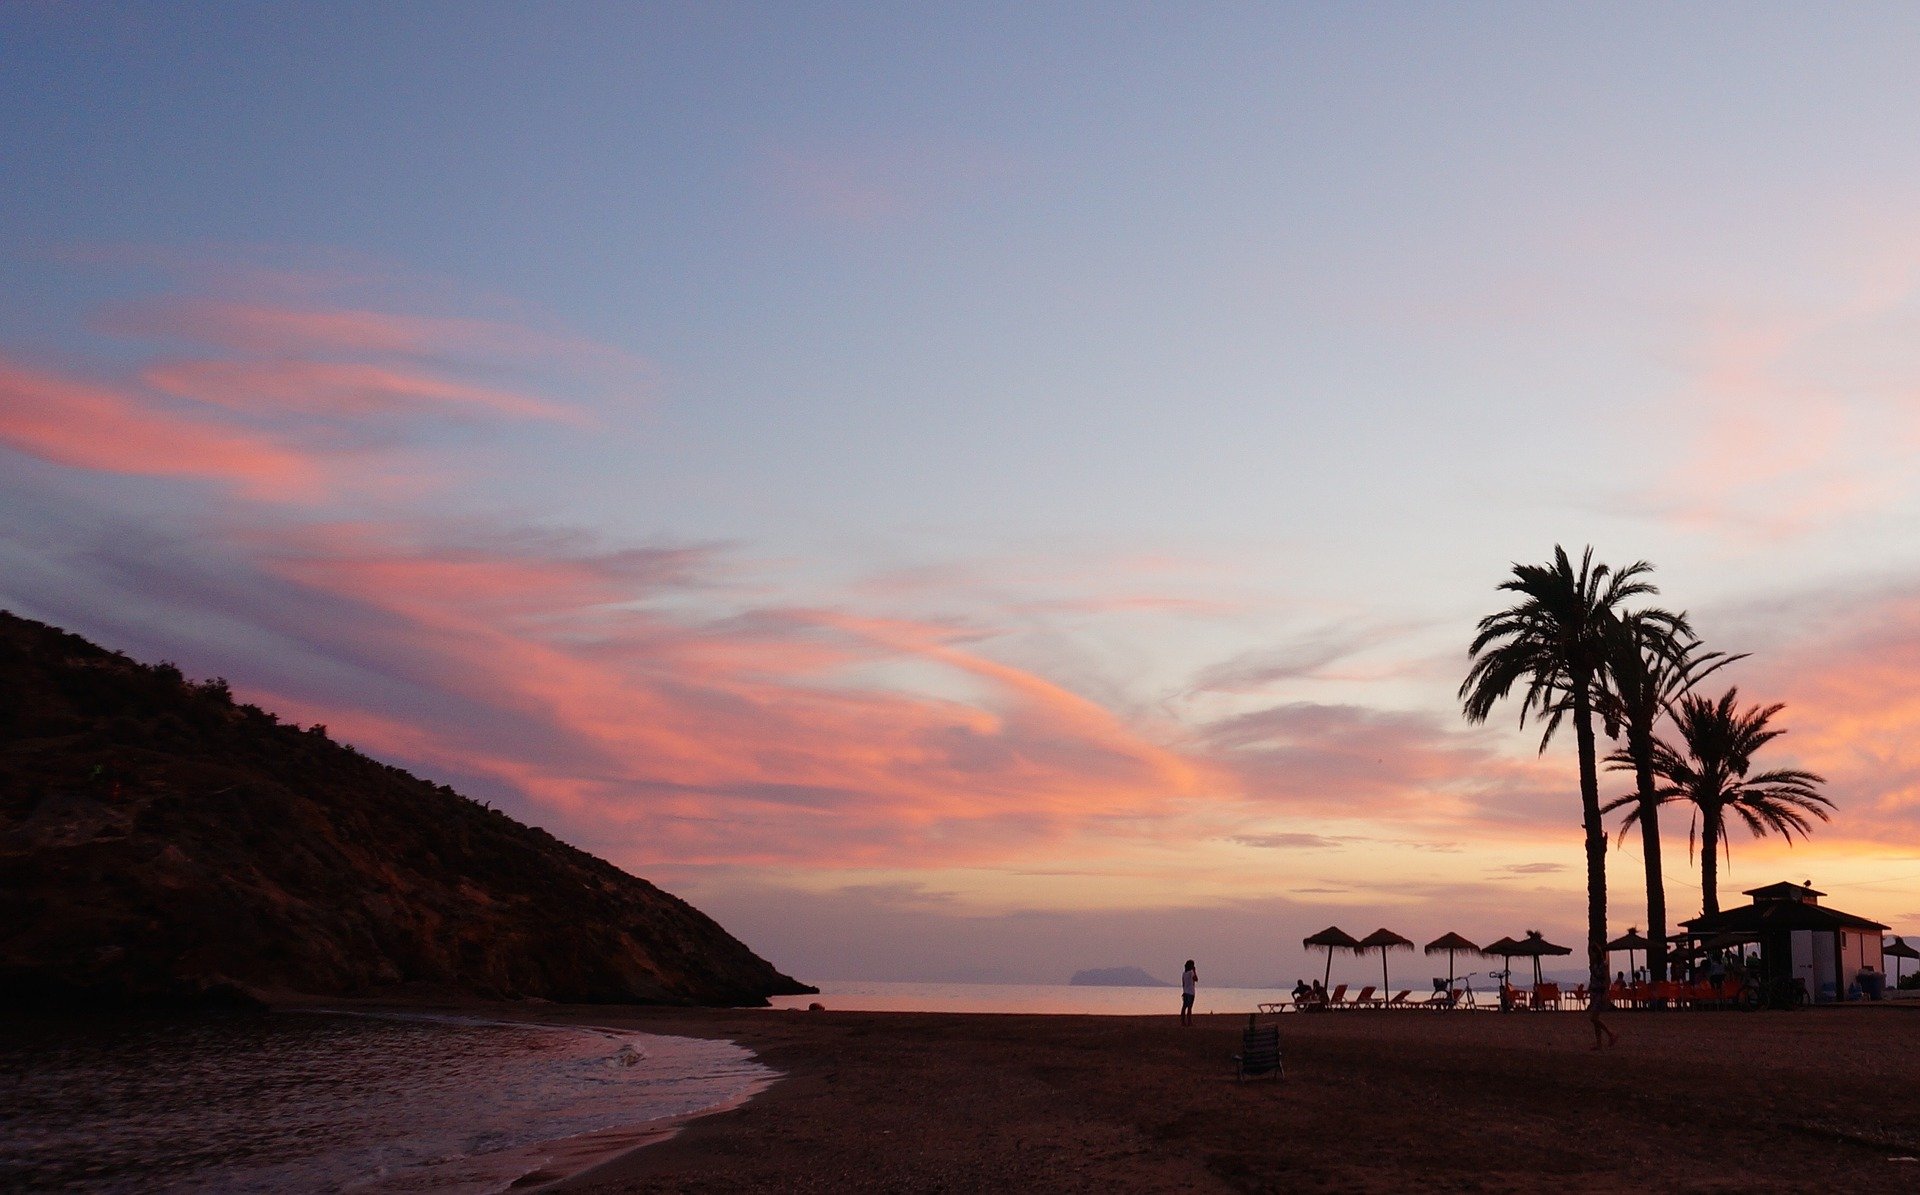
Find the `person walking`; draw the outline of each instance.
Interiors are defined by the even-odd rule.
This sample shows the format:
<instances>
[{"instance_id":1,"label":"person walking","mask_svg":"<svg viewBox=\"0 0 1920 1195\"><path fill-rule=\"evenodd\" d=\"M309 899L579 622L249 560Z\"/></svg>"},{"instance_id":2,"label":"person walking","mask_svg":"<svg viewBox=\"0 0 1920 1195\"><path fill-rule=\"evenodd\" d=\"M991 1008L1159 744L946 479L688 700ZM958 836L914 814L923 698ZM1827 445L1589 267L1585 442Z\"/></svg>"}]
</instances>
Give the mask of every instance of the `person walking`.
<instances>
[{"instance_id":1,"label":"person walking","mask_svg":"<svg viewBox=\"0 0 1920 1195\"><path fill-rule=\"evenodd\" d=\"M1192 1012L1197 988L1197 973L1194 960L1190 959L1186 961L1182 977L1182 1002L1180 1020L1183 1025L1191 1026L1193 1022Z\"/></svg>"}]
</instances>

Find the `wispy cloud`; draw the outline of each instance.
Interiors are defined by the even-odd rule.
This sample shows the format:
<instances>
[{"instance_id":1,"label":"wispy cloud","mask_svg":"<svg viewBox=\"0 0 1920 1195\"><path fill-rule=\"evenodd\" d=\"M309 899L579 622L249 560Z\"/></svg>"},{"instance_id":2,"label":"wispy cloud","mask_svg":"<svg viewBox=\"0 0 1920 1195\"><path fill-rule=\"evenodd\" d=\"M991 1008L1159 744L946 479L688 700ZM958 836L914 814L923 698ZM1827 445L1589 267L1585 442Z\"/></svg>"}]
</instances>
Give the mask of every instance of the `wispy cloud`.
<instances>
[{"instance_id":1,"label":"wispy cloud","mask_svg":"<svg viewBox=\"0 0 1920 1195\"><path fill-rule=\"evenodd\" d=\"M1913 332L1920 323L1920 257L1907 245L1875 249L1872 265L1835 280L1842 298L1781 309L1730 302L1699 320L1688 355L1684 387L1662 398L1655 420L1664 441L1676 445L1658 482L1623 501L1681 529L1773 543L1894 507L1913 492L1908 458L1920 438L1920 355Z\"/></svg>"},{"instance_id":2,"label":"wispy cloud","mask_svg":"<svg viewBox=\"0 0 1920 1195\"><path fill-rule=\"evenodd\" d=\"M157 392L242 413L318 415L346 419L421 412L445 415L469 412L584 426L589 421L583 412L560 403L498 389L461 383L432 373L371 364L288 360L270 361L180 360L154 363L143 370L140 379Z\"/></svg>"},{"instance_id":3,"label":"wispy cloud","mask_svg":"<svg viewBox=\"0 0 1920 1195\"><path fill-rule=\"evenodd\" d=\"M121 337L195 344L269 359L360 357L444 362L456 359L532 359L583 367L618 367L640 374L646 364L626 352L577 336L496 319L429 315L378 308L327 304L312 296L296 303L258 298L230 299L188 295L169 295L115 304L103 309L94 322L102 332Z\"/></svg>"},{"instance_id":4,"label":"wispy cloud","mask_svg":"<svg viewBox=\"0 0 1920 1195\"><path fill-rule=\"evenodd\" d=\"M1308 833L1275 833L1260 835L1235 835L1228 839L1235 844L1258 849L1336 849L1346 844L1349 839Z\"/></svg>"},{"instance_id":5,"label":"wispy cloud","mask_svg":"<svg viewBox=\"0 0 1920 1195\"><path fill-rule=\"evenodd\" d=\"M97 323L111 336L165 339L170 355L92 370L93 378L0 356L0 446L73 468L216 483L247 499L316 506L348 491L389 494L415 488L442 470L410 450L448 425L531 421L581 429L594 421L586 409L521 384L533 366L551 376L612 366L638 385L639 367L620 353L568 336L501 322L322 304L330 288L365 285L360 276L322 273L297 286L280 276L266 289L297 292L296 306L262 294L223 296L168 294L108 307ZM204 283L207 272L182 266L179 271Z\"/></svg>"},{"instance_id":6,"label":"wispy cloud","mask_svg":"<svg viewBox=\"0 0 1920 1195\"><path fill-rule=\"evenodd\" d=\"M1191 691L1233 694L1257 693L1287 681L1313 678L1326 674L1333 666L1420 629L1412 626L1376 626L1334 625L1297 636L1289 642L1241 653L1202 669L1191 682Z\"/></svg>"},{"instance_id":7,"label":"wispy cloud","mask_svg":"<svg viewBox=\"0 0 1920 1195\"><path fill-rule=\"evenodd\" d=\"M319 448L298 446L283 436L164 406L140 393L24 366L0 356L0 445L56 464L111 473L208 481L227 485L252 498L275 501L316 499L330 491L331 455Z\"/></svg>"}]
</instances>

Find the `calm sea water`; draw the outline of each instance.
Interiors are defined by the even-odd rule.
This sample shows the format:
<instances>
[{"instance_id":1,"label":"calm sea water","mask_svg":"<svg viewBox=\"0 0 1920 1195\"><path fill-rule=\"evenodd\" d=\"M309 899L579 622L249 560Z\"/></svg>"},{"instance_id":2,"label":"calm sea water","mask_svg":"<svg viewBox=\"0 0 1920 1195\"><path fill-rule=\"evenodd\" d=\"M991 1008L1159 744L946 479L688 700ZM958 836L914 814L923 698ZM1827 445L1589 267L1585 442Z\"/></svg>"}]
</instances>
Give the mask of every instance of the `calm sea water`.
<instances>
[{"instance_id":1,"label":"calm sea water","mask_svg":"<svg viewBox=\"0 0 1920 1195\"><path fill-rule=\"evenodd\" d=\"M775 998L775 1007L803 1009L815 1001L831 1009L854 1011L922 1011L1121 1015L1178 1014L1181 999L1179 987L1166 988L857 981L819 981L820 995ZM1203 983L1197 991L1195 1009L1199 1013L1247 1013L1261 1002L1290 999L1290 990L1208 986Z\"/></svg>"},{"instance_id":2,"label":"calm sea water","mask_svg":"<svg viewBox=\"0 0 1920 1195\"><path fill-rule=\"evenodd\" d=\"M0 1190L76 1190L114 1192L424 1191L495 1192L550 1161L565 1139L725 1105L761 1090L777 1075L731 1043L592 1029L484 1022L466 1019L286 1013L77 1021L15 1021L0 1031Z\"/></svg>"},{"instance_id":3,"label":"calm sea water","mask_svg":"<svg viewBox=\"0 0 1920 1195\"><path fill-rule=\"evenodd\" d=\"M917 1011L1115 1015L1177 1015L1180 1005L1180 988L858 981L813 981L822 989L820 995L774 998L774 1007L804 1009L814 1001L830 1009L853 1011ZM1202 982L1196 994L1196 1013L1251 1013L1259 1003L1291 1000L1291 989L1211 986ZM1411 1000L1425 999L1433 987L1427 974L1409 974L1408 978L1393 977L1395 992L1404 987L1412 991ZM1472 986L1481 1001L1494 1000L1495 984L1479 972L1470 979L1455 978ZM1349 995L1357 993L1369 980L1349 980ZM1548 972L1545 978L1558 979L1560 973ZM1336 971L1334 982L1344 982ZM1574 982L1573 973L1564 981Z\"/></svg>"}]
</instances>

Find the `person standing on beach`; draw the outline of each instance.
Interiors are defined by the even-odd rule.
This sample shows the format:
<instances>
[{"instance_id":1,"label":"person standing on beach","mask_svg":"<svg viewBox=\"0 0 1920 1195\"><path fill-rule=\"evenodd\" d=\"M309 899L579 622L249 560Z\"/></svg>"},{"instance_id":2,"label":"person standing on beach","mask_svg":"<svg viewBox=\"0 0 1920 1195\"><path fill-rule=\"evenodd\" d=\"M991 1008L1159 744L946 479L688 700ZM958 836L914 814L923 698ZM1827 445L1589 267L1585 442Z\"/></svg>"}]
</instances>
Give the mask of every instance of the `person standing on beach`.
<instances>
[{"instance_id":1,"label":"person standing on beach","mask_svg":"<svg viewBox=\"0 0 1920 1195\"><path fill-rule=\"evenodd\" d=\"M1182 1002L1180 1018L1182 1024L1190 1026L1193 1022L1192 1012L1197 986L1197 973L1194 960L1190 959L1186 961L1182 977Z\"/></svg>"}]
</instances>

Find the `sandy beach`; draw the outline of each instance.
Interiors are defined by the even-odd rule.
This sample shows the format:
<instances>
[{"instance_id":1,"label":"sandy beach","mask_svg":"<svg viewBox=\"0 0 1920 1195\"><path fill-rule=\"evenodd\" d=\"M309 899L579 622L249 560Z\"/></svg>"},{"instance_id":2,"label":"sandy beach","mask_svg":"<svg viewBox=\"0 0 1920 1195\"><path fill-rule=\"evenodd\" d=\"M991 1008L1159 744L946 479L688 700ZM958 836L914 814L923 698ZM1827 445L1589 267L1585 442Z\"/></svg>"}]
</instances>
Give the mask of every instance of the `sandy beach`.
<instances>
[{"instance_id":1,"label":"sandy beach","mask_svg":"<svg viewBox=\"0 0 1920 1195\"><path fill-rule=\"evenodd\" d=\"M1597 1055L1581 1014L1343 1014L1282 1018L1287 1077L1237 1084L1230 1063L1246 1017L1215 1015L1184 1031L1173 1018L605 1009L552 1010L549 1016L681 1035L730 1037L787 1076L743 1107L691 1120L671 1139L630 1152L559 1184L570 1192L907 1191L1315 1191L1319 1190L1614 1191L1894 1190L1920 1182L1920 1099L1912 1091L1920 1044L1920 1009L1879 1006L1793 1013L1615 1013L1620 1045Z\"/></svg>"}]
</instances>

